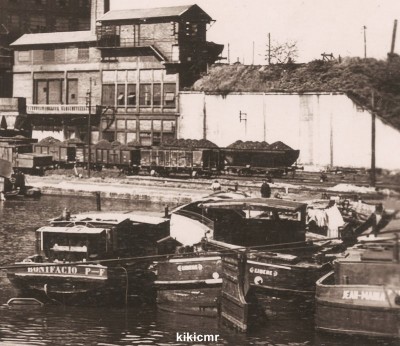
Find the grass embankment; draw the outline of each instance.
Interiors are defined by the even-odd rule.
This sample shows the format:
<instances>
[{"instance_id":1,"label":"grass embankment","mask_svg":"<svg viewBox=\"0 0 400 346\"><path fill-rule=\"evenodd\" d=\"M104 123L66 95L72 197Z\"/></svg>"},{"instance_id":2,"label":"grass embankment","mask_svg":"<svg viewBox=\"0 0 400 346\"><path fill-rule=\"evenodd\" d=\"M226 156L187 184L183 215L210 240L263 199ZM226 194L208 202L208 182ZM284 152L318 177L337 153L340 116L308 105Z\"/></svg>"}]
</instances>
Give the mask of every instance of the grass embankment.
<instances>
[{"instance_id":1,"label":"grass embankment","mask_svg":"<svg viewBox=\"0 0 400 346\"><path fill-rule=\"evenodd\" d=\"M345 93L359 105L375 112L385 121L400 130L400 57L396 55L387 61L372 59L348 58L343 59L339 62L335 61L325 62L320 60L316 60L306 64L295 64L260 66L246 65L214 65L207 74L195 83L192 89L198 91L213 92L226 94L230 92L292 92L296 93L317 92L336 92Z\"/></svg>"}]
</instances>

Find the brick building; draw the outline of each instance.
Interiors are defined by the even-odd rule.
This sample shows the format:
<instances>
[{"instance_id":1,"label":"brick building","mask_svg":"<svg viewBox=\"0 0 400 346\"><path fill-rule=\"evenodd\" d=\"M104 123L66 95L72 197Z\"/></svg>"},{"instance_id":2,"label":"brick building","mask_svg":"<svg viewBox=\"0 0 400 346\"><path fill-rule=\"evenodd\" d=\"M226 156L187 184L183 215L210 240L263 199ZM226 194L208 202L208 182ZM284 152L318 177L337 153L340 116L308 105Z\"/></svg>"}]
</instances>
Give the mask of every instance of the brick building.
<instances>
[{"instance_id":1,"label":"brick building","mask_svg":"<svg viewBox=\"0 0 400 346\"><path fill-rule=\"evenodd\" d=\"M27 98L27 111L33 120L34 129L38 137L43 136L38 131L63 131L62 138L79 137L85 139L89 114L88 101L94 107L90 108L93 141L104 139L111 141L117 140L124 144L135 141L143 145L156 145L167 139L176 137L176 124L178 116L178 91L189 85L207 69L207 65L216 61L224 46L206 41L206 26L212 21L211 17L196 5L137 10L109 11L109 1L97 0L91 3L91 30L66 33L26 34L12 44L15 51L14 82L14 96Z\"/></svg>"},{"instance_id":2,"label":"brick building","mask_svg":"<svg viewBox=\"0 0 400 346\"><path fill-rule=\"evenodd\" d=\"M23 34L28 33L66 31L88 30L90 26L90 0L0 0L0 97L11 97L12 89L12 73L13 55L9 45Z\"/></svg>"}]
</instances>

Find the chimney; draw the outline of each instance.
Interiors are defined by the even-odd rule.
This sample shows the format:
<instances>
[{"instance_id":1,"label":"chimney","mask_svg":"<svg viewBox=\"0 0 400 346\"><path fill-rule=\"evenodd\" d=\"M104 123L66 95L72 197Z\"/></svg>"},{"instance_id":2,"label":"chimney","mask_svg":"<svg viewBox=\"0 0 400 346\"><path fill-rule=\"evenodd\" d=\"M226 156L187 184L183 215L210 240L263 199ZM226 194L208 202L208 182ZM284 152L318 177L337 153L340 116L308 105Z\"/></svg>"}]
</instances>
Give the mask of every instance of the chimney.
<instances>
[{"instance_id":1,"label":"chimney","mask_svg":"<svg viewBox=\"0 0 400 346\"><path fill-rule=\"evenodd\" d=\"M91 32L95 34L96 32L96 22L102 15L110 10L110 0L91 0L91 20L90 24Z\"/></svg>"}]
</instances>

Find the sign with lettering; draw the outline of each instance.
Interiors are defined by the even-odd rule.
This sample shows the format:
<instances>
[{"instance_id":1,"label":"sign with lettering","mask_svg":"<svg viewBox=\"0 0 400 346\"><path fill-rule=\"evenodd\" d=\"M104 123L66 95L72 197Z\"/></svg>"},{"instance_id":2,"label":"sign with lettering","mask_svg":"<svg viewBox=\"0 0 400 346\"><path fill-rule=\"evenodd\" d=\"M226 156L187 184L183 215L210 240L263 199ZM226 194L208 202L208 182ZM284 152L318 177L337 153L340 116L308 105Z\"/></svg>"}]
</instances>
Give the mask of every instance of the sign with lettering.
<instances>
[{"instance_id":1,"label":"sign with lettering","mask_svg":"<svg viewBox=\"0 0 400 346\"><path fill-rule=\"evenodd\" d=\"M356 290L343 290L343 292L342 299L347 300L356 300L377 301L385 301L386 297L385 292L381 291L368 291L360 290L362 291Z\"/></svg>"},{"instance_id":2,"label":"sign with lettering","mask_svg":"<svg viewBox=\"0 0 400 346\"><path fill-rule=\"evenodd\" d=\"M66 276L77 276L94 277L107 278L107 268L103 267L93 266L87 266L75 265L77 266L69 265L47 265L45 266L32 266L24 268L18 272L18 274L27 275L43 275Z\"/></svg>"},{"instance_id":3,"label":"sign with lettering","mask_svg":"<svg viewBox=\"0 0 400 346\"><path fill-rule=\"evenodd\" d=\"M249 270L250 273L253 274L260 274L270 276L274 276L275 278L278 274L279 273L275 270L272 270L259 268L250 267Z\"/></svg>"},{"instance_id":4,"label":"sign with lettering","mask_svg":"<svg viewBox=\"0 0 400 346\"><path fill-rule=\"evenodd\" d=\"M184 265L182 264L177 266L178 271L201 271L203 268L202 264L190 264Z\"/></svg>"}]
</instances>

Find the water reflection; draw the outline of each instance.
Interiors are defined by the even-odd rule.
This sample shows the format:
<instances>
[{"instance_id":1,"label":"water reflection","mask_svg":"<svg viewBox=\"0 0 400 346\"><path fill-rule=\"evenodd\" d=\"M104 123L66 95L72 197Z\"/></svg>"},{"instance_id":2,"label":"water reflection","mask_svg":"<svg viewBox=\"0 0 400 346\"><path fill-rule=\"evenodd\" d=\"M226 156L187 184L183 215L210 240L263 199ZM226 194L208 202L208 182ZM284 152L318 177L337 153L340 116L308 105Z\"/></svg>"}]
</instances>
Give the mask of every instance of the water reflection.
<instances>
[{"instance_id":1,"label":"water reflection","mask_svg":"<svg viewBox=\"0 0 400 346\"><path fill-rule=\"evenodd\" d=\"M186 343L176 343L176 332L191 332L220 335L220 345L322 345L330 346L371 345L397 345L392 341L327 335L314 332L312 307L296 308L297 303L286 300L268 299L264 311L266 317L246 334L236 333L220 323L218 319L187 316L158 311L155 306L140 305L123 308L103 307L99 308L83 307L47 306L41 308L10 308L4 305L0 306L0 345L181 345ZM0 264L9 264L34 253L35 240L34 230L45 224L47 220L60 214L64 208L70 209L72 213L94 210L97 206L94 198L53 197L43 196L39 201L29 200L17 200L0 203L0 241L1 245ZM103 211L144 209L148 212L162 213L164 205L137 205L129 201L103 200L102 205ZM15 293L3 272L0 276L0 304L5 304Z\"/></svg>"}]
</instances>

